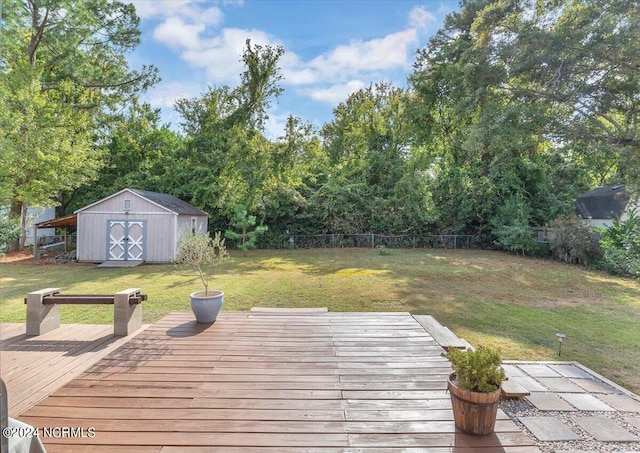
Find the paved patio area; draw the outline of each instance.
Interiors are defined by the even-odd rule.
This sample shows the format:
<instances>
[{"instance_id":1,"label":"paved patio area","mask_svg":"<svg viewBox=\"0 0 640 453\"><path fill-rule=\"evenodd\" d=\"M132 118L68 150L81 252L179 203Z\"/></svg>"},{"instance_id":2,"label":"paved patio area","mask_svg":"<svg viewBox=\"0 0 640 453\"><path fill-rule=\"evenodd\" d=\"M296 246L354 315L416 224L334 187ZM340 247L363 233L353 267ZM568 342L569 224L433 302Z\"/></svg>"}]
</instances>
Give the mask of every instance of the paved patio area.
<instances>
[{"instance_id":1,"label":"paved patio area","mask_svg":"<svg viewBox=\"0 0 640 453\"><path fill-rule=\"evenodd\" d=\"M443 452L537 452L536 442L500 410L495 435L479 438L456 432L446 385L449 363L439 355L443 350L409 313L330 313L320 310L287 311L277 312L256 310L242 313L223 313L214 325L197 325L190 313L174 313L157 322L97 361L94 365L17 417L38 428L67 427L84 436L42 437L49 453L90 451L171 452L374 452L422 451Z\"/></svg>"},{"instance_id":2,"label":"paved patio area","mask_svg":"<svg viewBox=\"0 0 640 453\"><path fill-rule=\"evenodd\" d=\"M624 451L640 450L640 439L638 435L640 424L640 399L634 394L579 364L570 362L510 362L502 365L510 379L531 392L525 399L531 405L531 409L522 409L525 415L513 417L520 423L527 428L536 439L543 442L570 442L588 444L595 441L597 447L611 451L614 446Z\"/></svg>"}]
</instances>

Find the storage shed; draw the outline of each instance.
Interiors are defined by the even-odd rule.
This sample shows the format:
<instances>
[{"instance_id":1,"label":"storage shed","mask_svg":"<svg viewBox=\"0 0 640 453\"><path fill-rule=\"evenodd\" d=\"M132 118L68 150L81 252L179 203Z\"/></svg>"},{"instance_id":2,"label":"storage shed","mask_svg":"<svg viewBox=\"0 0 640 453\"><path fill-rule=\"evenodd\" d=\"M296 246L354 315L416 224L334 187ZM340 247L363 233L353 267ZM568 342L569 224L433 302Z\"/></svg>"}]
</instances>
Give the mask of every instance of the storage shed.
<instances>
[{"instance_id":1,"label":"storage shed","mask_svg":"<svg viewBox=\"0 0 640 453\"><path fill-rule=\"evenodd\" d=\"M624 220L628 217L630 210L640 208L640 201L631 197L625 190L625 185L616 185L612 186L599 187L581 195L577 199L575 205L575 211L581 217L592 227L609 227L613 225L613 219Z\"/></svg>"},{"instance_id":2,"label":"storage shed","mask_svg":"<svg viewBox=\"0 0 640 453\"><path fill-rule=\"evenodd\" d=\"M127 188L76 211L77 221L77 242L76 259L82 262L131 261L154 263L169 263L175 259L180 238L185 231L207 231L208 217L207 213L169 194L159 193Z\"/></svg>"}]
</instances>

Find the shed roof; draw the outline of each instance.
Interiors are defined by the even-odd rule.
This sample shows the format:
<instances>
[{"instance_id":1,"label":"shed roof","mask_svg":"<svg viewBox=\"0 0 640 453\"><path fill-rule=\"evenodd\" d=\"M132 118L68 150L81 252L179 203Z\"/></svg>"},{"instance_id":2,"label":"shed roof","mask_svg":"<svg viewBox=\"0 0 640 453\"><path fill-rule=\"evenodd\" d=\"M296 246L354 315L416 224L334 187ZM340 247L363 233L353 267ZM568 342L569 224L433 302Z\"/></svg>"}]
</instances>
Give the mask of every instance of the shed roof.
<instances>
[{"instance_id":1,"label":"shed roof","mask_svg":"<svg viewBox=\"0 0 640 453\"><path fill-rule=\"evenodd\" d=\"M176 197L170 194L147 191L135 189L129 189L133 192L148 200L168 209L178 214L202 216L207 216L207 213Z\"/></svg>"},{"instance_id":2,"label":"shed roof","mask_svg":"<svg viewBox=\"0 0 640 453\"><path fill-rule=\"evenodd\" d=\"M37 228L60 228L73 227L77 226L77 214L72 214L70 215L40 222L34 225Z\"/></svg>"},{"instance_id":3,"label":"shed roof","mask_svg":"<svg viewBox=\"0 0 640 453\"><path fill-rule=\"evenodd\" d=\"M124 192L129 192L141 197L154 204L168 211L179 215L208 216L206 212L197 208L186 202L170 194L147 191L136 189L126 188L107 197L97 201L76 211L76 213L86 210L102 202L118 195Z\"/></svg>"},{"instance_id":4,"label":"shed roof","mask_svg":"<svg viewBox=\"0 0 640 453\"><path fill-rule=\"evenodd\" d=\"M625 192L625 185L616 185L614 186L599 187L581 195L577 199L575 205L576 212L584 218L601 219L606 219L619 218L627 208L630 200L629 194Z\"/></svg>"}]
</instances>

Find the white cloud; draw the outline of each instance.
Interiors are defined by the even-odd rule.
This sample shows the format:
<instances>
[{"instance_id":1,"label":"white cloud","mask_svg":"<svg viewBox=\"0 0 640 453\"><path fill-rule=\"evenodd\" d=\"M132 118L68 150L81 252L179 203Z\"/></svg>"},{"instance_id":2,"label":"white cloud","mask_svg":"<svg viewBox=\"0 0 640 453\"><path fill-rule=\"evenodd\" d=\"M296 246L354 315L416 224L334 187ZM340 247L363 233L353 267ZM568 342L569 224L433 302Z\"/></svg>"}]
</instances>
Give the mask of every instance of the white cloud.
<instances>
[{"instance_id":1,"label":"white cloud","mask_svg":"<svg viewBox=\"0 0 640 453\"><path fill-rule=\"evenodd\" d=\"M399 67L406 67L409 63L409 46L417 41L416 29L408 29L396 33L390 34L382 38L365 41L354 41L347 45L341 45L332 50L329 54L317 57L310 62L309 66L320 73L323 77L332 80L344 80L355 75L375 71L391 69Z\"/></svg>"},{"instance_id":2,"label":"white cloud","mask_svg":"<svg viewBox=\"0 0 640 453\"><path fill-rule=\"evenodd\" d=\"M303 59L288 49L279 62L285 84L305 88L296 90L297 94L305 96L314 101L335 105L346 100L350 94L373 82L389 77L390 71L405 70L410 67L414 49L419 45L427 28L436 21L436 16L421 5L410 10L405 28L375 39L366 40L356 39ZM154 20L156 25L153 35L154 40L174 50L185 64L185 71L203 69L206 73L206 83L237 85L241 74L245 69L241 59L247 38L254 44L277 46L282 44L279 39L260 29L220 28L224 18L221 8L228 4L242 5L242 0L222 0L216 3L220 8L211 6L212 2L205 0L133 0L139 15L143 18ZM189 90L189 84L163 82L150 95L152 105L167 108L180 98L199 96L202 91ZM282 133L286 115L277 114L269 119L266 126L271 136Z\"/></svg>"},{"instance_id":3,"label":"white cloud","mask_svg":"<svg viewBox=\"0 0 640 453\"><path fill-rule=\"evenodd\" d=\"M353 93L365 87L365 83L360 80L352 80L343 84L335 84L327 88L303 90L303 93L305 93L314 100L327 103L332 105L336 105L344 101Z\"/></svg>"},{"instance_id":4,"label":"white cloud","mask_svg":"<svg viewBox=\"0 0 640 453\"><path fill-rule=\"evenodd\" d=\"M417 29L426 29L429 24L438 21L435 15L424 8L424 6L415 6L409 14L409 27Z\"/></svg>"},{"instance_id":5,"label":"white cloud","mask_svg":"<svg viewBox=\"0 0 640 453\"><path fill-rule=\"evenodd\" d=\"M288 117L293 114L290 112L284 112L270 111L268 114L268 118L265 123L265 136L271 140L276 140L281 137L285 134L285 130Z\"/></svg>"},{"instance_id":6,"label":"white cloud","mask_svg":"<svg viewBox=\"0 0 640 453\"><path fill-rule=\"evenodd\" d=\"M131 0L130 2L135 6L138 16L143 19L156 18L180 17L207 24L216 25L221 23L223 16L222 11L216 7L205 8L206 3L202 0L172 0L168 1L164 0Z\"/></svg>"},{"instance_id":7,"label":"white cloud","mask_svg":"<svg viewBox=\"0 0 640 453\"><path fill-rule=\"evenodd\" d=\"M245 70L241 58L247 39L251 40L252 44L277 46L278 42L274 40L266 33L259 30L248 30L233 28L224 28L218 36L208 40L201 40L198 46L185 50L180 56L193 67L206 68L208 81L216 83L238 83L240 73Z\"/></svg>"},{"instance_id":8,"label":"white cloud","mask_svg":"<svg viewBox=\"0 0 640 453\"><path fill-rule=\"evenodd\" d=\"M171 82L163 82L155 86L146 92L144 96L145 99L152 107L161 108L173 107L174 103L179 99L188 98L193 98L201 95L207 87L203 86L199 86L197 83L187 82L180 82L175 81Z\"/></svg>"},{"instance_id":9,"label":"white cloud","mask_svg":"<svg viewBox=\"0 0 640 453\"><path fill-rule=\"evenodd\" d=\"M186 49L196 48L200 46L200 35L205 29L205 25L201 23L197 24L186 24L181 17L169 17L153 31L153 36L156 41L163 43L173 48Z\"/></svg>"}]
</instances>

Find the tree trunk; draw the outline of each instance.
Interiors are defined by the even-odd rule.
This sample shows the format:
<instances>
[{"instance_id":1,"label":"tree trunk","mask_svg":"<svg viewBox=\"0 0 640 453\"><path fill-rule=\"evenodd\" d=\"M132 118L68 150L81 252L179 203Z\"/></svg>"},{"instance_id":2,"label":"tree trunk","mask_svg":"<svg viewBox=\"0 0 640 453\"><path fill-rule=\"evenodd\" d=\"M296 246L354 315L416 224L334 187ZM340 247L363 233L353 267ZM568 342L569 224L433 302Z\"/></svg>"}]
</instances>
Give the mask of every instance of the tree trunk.
<instances>
[{"instance_id":1,"label":"tree trunk","mask_svg":"<svg viewBox=\"0 0 640 453\"><path fill-rule=\"evenodd\" d=\"M11 204L10 208L9 217L12 218L19 218L20 230L20 234L18 239L11 241L7 244L7 251L10 252L21 250L23 250L25 245L26 239L26 235L27 209L24 203L14 200Z\"/></svg>"}]
</instances>

